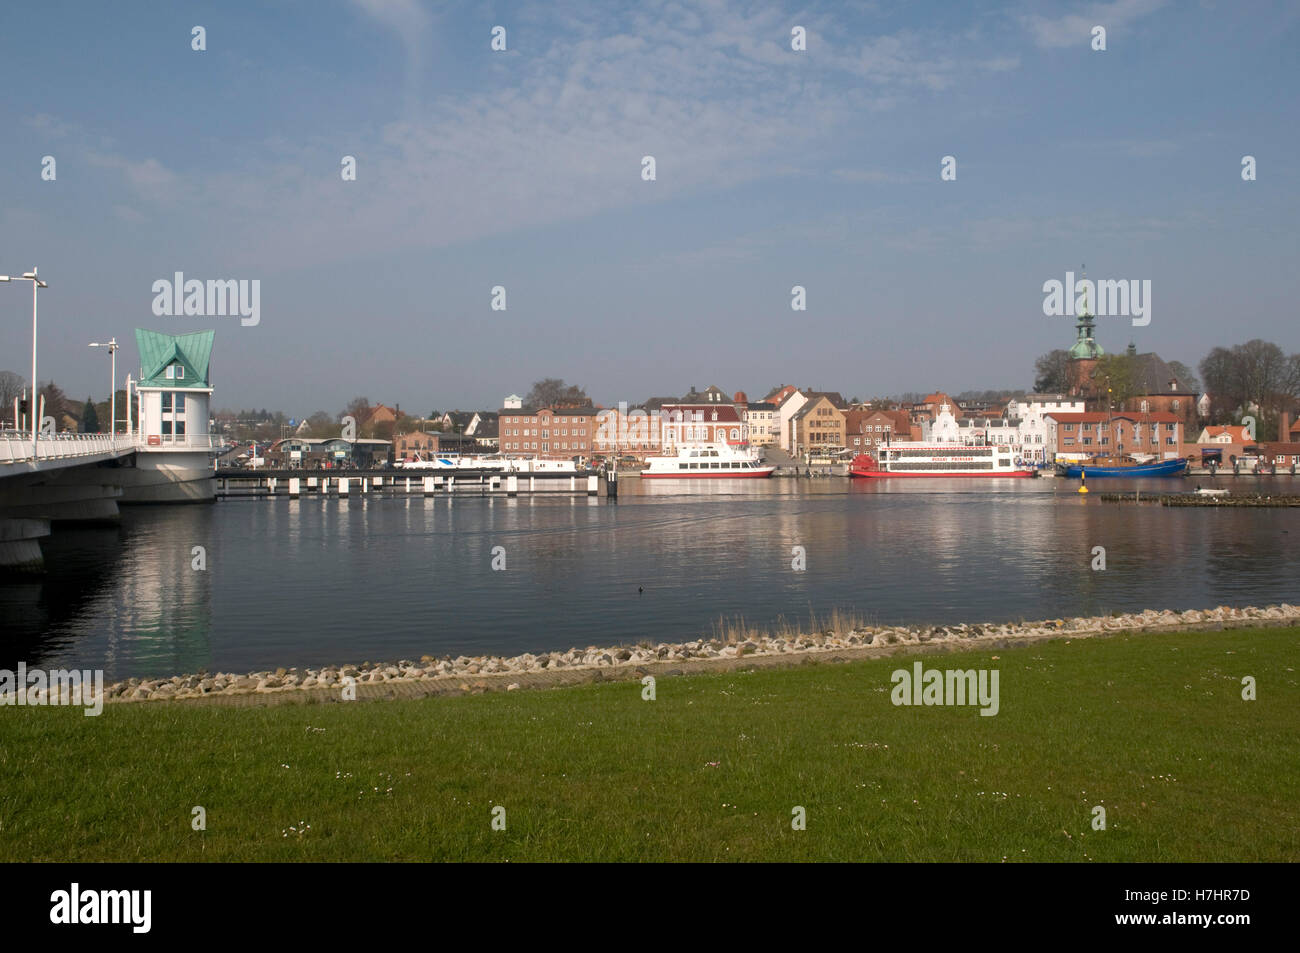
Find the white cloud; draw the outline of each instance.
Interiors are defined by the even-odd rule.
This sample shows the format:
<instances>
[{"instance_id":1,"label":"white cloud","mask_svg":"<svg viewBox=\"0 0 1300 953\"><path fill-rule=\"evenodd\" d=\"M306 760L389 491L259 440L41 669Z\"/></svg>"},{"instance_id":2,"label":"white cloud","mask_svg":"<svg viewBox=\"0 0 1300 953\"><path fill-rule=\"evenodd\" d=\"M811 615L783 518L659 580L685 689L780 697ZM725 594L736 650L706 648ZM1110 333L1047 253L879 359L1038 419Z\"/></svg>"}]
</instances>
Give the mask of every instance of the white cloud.
<instances>
[{"instance_id":1,"label":"white cloud","mask_svg":"<svg viewBox=\"0 0 1300 953\"><path fill-rule=\"evenodd\" d=\"M455 244L707 190L717 191L792 173L822 172L815 163L867 113L890 109L983 72L1013 69L1016 61L944 34L909 31L863 39L842 34L829 18L812 15L796 19L774 7L750 7L727 0L694 5L648 2L618 13L597 8L550 8L531 38L544 45L510 61L502 81L419 104L413 98L384 125L322 134L311 142L266 141L245 146L235 168L200 176L103 151L92 161L119 170L143 196L173 201L166 214L201 219L216 207L223 211L222 241L252 260L290 266ZM433 14L412 0L350 0L360 15L400 37L416 76L433 23ZM808 26L809 53L789 50L791 23ZM358 157L358 180L342 182L338 162L345 153ZM838 176L853 181L890 181L883 172L840 170ZM640 180L642 155L656 157L658 181Z\"/></svg>"},{"instance_id":2,"label":"white cloud","mask_svg":"<svg viewBox=\"0 0 1300 953\"><path fill-rule=\"evenodd\" d=\"M1096 24L1105 27L1109 38L1111 31L1150 14L1165 5L1166 0L1112 0L1112 2L1092 4L1084 14L1073 13L1050 16L1027 14L1022 19L1037 46L1049 49L1076 46L1086 50L1091 42L1091 30Z\"/></svg>"}]
</instances>

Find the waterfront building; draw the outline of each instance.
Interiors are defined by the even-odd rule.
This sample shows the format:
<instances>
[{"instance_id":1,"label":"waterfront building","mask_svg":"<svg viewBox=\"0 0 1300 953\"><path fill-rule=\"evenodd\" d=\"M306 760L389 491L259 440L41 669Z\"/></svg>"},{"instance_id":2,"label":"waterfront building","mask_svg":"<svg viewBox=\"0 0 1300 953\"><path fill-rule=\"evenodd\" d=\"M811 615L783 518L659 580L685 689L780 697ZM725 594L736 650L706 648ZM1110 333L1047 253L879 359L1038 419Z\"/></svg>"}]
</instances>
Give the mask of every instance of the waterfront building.
<instances>
[{"instance_id":1,"label":"waterfront building","mask_svg":"<svg viewBox=\"0 0 1300 953\"><path fill-rule=\"evenodd\" d=\"M734 404L698 404L679 403L664 405L661 411L661 433L662 453L673 454L679 445L709 443L736 445L748 443L748 428Z\"/></svg>"},{"instance_id":2,"label":"waterfront building","mask_svg":"<svg viewBox=\"0 0 1300 953\"><path fill-rule=\"evenodd\" d=\"M518 408L503 407L498 416L498 444L501 453L520 456L533 456L545 459L570 459L576 457L588 458L592 454L597 424L596 418L597 410L594 406L536 408L521 404Z\"/></svg>"},{"instance_id":3,"label":"waterfront building","mask_svg":"<svg viewBox=\"0 0 1300 953\"><path fill-rule=\"evenodd\" d=\"M1047 429L1045 445L1049 462L1058 453L1080 453L1114 455L1127 454L1142 454L1167 459L1182 456L1182 422L1175 414L1163 412L1135 413L1126 412L1101 412L1068 413L1052 412L1045 415Z\"/></svg>"},{"instance_id":4,"label":"waterfront building","mask_svg":"<svg viewBox=\"0 0 1300 953\"><path fill-rule=\"evenodd\" d=\"M1266 442L1259 445L1260 449L1259 456L1260 461L1266 465L1276 466L1280 470L1294 468L1300 472L1300 442Z\"/></svg>"},{"instance_id":5,"label":"waterfront building","mask_svg":"<svg viewBox=\"0 0 1300 953\"><path fill-rule=\"evenodd\" d=\"M751 444L757 447L765 447L778 445L780 436L778 411L775 404L763 401L761 402L740 402L736 405L742 409L742 416L748 427Z\"/></svg>"},{"instance_id":6,"label":"waterfront building","mask_svg":"<svg viewBox=\"0 0 1300 953\"><path fill-rule=\"evenodd\" d=\"M900 441L905 442L912 440L910 422L907 412L864 409L845 410L845 446L856 453L872 453L877 447Z\"/></svg>"},{"instance_id":7,"label":"waterfront building","mask_svg":"<svg viewBox=\"0 0 1300 953\"><path fill-rule=\"evenodd\" d=\"M780 396L767 399L777 405L777 419L779 430L779 446L783 450L791 453L791 421L807 402L808 397L797 389L788 385L776 393Z\"/></svg>"},{"instance_id":8,"label":"waterfront building","mask_svg":"<svg viewBox=\"0 0 1300 953\"><path fill-rule=\"evenodd\" d=\"M1246 426L1226 426L1208 426L1203 429L1197 439L1197 445L1225 445L1238 444L1243 445L1250 442Z\"/></svg>"},{"instance_id":9,"label":"waterfront building","mask_svg":"<svg viewBox=\"0 0 1300 953\"><path fill-rule=\"evenodd\" d=\"M1054 412L1067 413L1081 413L1086 411L1085 399L1060 393L1050 394L1029 394L1009 400L1005 415L1008 419L1017 420L1018 436L1013 442L1019 444L1024 458L1035 463L1049 462L1047 447L1047 425L1044 418L1046 414Z\"/></svg>"},{"instance_id":10,"label":"waterfront building","mask_svg":"<svg viewBox=\"0 0 1300 953\"><path fill-rule=\"evenodd\" d=\"M839 449L846 447L846 420L844 412L834 399L839 394L808 392L806 401L790 422L790 452L794 455L825 449Z\"/></svg>"},{"instance_id":11,"label":"waterfront building","mask_svg":"<svg viewBox=\"0 0 1300 953\"><path fill-rule=\"evenodd\" d=\"M625 403L620 403L618 407L602 409L596 415L597 422L592 444L593 453L613 457L632 456L643 459L647 456L659 453L662 443L659 409L650 410L642 406L629 408Z\"/></svg>"},{"instance_id":12,"label":"waterfront building","mask_svg":"<svg viewBox=\"0 0 1300 953\"><path fill-rule=\"evenodd\" d=\"M979 417L963 416L957 423L959 442L967 446L981 446L993 444L1014 446L1019 452L1021 442L1020 421L1002 416Z\"/></svg>"},{"instance_id":13,"label":"waterfront building","mask_svg":"<svg viewBox=\"0 0 1300 953\"><path fill-rule=\"evenodd\" d=\"M132 461L120 461L114 465L113 481L122 484L122 502L166 502L207 501L215 498L215 483L211 461L221 442L209 433L212 386L209 380L209 366L215 331L211 330L176 335L136 328L136 340L140 358L140 377L134 384L136 431L143 444Z\"/></svg>"}]
</instances>

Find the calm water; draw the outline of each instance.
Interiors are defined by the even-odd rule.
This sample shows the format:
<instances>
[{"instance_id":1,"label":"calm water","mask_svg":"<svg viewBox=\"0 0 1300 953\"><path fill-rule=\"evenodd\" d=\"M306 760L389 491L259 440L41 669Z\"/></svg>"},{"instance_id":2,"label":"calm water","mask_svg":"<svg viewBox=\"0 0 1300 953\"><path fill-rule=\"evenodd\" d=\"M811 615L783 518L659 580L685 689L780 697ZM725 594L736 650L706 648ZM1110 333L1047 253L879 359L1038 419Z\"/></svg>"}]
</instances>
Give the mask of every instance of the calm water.
<instances>
[{"instance_id":1,"label":"calm water","mask_svg":"<svg viewBox=\"0 0 1300 953\"><path fill-rule=\"evenodd\" d=\"M533 652L588 645L695 638L725 616L761 625L844 607L886 623L1028 619L1160 607L1189 608L1299 600L1300 510L1170 508L1111 504L1078 498L1074 480L875 482L783 479L721 485L621 484L622 500L437 498L220 502L215 505L127 508L119 528L58 529L45 545L48 573L41 580L0 580L0 665L103 667L110 678L442 655ZM1168 482L1107 481L1104 489L1172 488ZM1280 477L1248 482L1292 493L1300 483ZM1108 570L1091 572L1091 548L1106 547ZM807 571L791 570L792 546L806 548ZM207 571L191 569L193 546L206 547ZM490 569L496 546L505 547L506 570Z\"/></svg>"}]
</instances>

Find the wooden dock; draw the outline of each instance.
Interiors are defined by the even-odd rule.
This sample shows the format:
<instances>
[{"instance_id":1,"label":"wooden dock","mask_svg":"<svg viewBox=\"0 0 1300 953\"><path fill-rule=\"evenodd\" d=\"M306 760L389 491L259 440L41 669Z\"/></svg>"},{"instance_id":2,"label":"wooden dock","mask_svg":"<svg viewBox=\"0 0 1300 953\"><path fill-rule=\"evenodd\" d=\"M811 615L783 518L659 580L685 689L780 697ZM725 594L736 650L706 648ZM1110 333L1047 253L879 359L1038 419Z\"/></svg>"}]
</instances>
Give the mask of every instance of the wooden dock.
<instances>
[{"instance_id":1,"label":"wooden dock","mask_svg":"<svg viewBox=\"0 0 1300 953\"><path fill-rule=\"evenodd\" d=\"M342 498L432 496L569 496L617 498L616 484L595 473L504 473L493 470L475 470L408 473L389 469L376 470L319 471L234 469L216 471L216 499L329 497Z\"/></svg>"},{"instance_id":2,"label":"wooden dock","mask_svg":"<svg viewBox=\"0 0 1300 953\"><path fill-rule=\"evenodd\" d=\"M1147 504L1175 507L1300 507L1300 496L1279 494L1275 495L1252 494L1232 495L1212 495L1180 492L1172 493L1135 491L1135 492L1097 494L1094 498L1104 502Z\"/></svg>"}]
</instances>

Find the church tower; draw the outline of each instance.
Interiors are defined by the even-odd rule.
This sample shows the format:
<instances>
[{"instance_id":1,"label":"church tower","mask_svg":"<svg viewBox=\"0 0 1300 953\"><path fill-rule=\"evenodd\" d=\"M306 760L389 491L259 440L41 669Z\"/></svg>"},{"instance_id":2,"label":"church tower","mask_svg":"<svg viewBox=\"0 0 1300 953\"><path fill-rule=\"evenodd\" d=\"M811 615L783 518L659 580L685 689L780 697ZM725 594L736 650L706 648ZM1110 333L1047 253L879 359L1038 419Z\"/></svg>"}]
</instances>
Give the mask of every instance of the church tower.
<instances>
[{"instance_id":1,"label":"church tower","mask_svg":"<svg viewBox=\"0 0 1300 953\"><path fill-rule=\"evenodd\" d=\"M1092 378L1099 360L1106 352L1096 343L1094 335L1094 323L1088 299L1088 287L1084 285L1084 301L1079 313L1076 325L1076 341L1069 350L1069 373L1070 395L1091 397L1094 387ZM1086 281L1086 269L1082 278Z\"/></svg>"}]
</instances>

